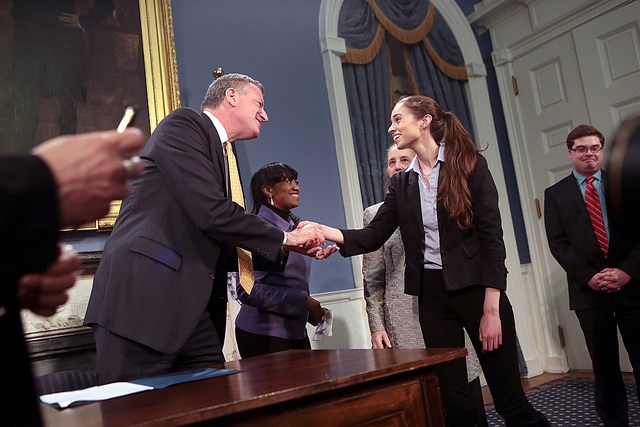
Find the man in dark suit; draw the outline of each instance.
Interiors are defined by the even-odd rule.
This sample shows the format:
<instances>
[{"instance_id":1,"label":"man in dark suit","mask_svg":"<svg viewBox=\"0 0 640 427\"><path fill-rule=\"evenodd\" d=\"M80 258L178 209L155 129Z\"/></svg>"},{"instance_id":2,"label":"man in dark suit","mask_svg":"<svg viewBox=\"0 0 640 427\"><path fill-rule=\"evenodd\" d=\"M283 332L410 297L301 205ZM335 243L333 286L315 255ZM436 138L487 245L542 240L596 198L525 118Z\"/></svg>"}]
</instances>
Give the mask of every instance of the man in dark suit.
<instances>
[{"instance_id":1,"label":"man in dark suit","mask_svg":"<svg viewBox=\"0 0 640 427\"><path fill-rule=\"evenodd\" d=\"M107 214L111 200L122 198L128 193L127 178L133 178L142 172L140 165L126 168L132 162L123 160L141 147L144 142L142 132L128 129L123 135L114 131L60 137L37 147L31 155L0 157L0 273L0 376L3 386L0 395L0 426L37 426L41 424L39 409L22 328L20 309L26 308L40 315L51 316L67 298L66 291L75 283L75 273L79 266L79 259L75 253L58 247L59 229L64 226L77 226Z\"/></svg>"},{"instance_id":2,"label":"man in dark suit","mask_svg":"<svg viewBox=\"0 0 640 427\"><path fill-rule=\"evenodd\" d=\"M605 202L606 176L602 170L604 137L597 129L587 125L579 125L567 137L568 154L573 166L572 173L545 191L545 224L550 250L567 274L570 307L578 317L592 361L595 380L595 405L599 416L606 426L629 426L627 398L620 369L617 334L619 330L630 358L636 380L636 388L640 387L640 245L629 238L614 219L608 216Z\"/></svg>"},{"instance_id":3,"label":"man in dark suit","mask_svg":"<svg viewBox=\"0 0 640 427\"><path fill-rule=\"evenodd\" d=\"M226 273L229 269L229 248L241 247L253 252L255 258L280 266L287 260L283 247L299 250L322 241L314 225L287 233L249 213L231 199L228 178L229 167L223 145L225 141L248 140L259 136L262 123L268 120L264 107L263 87L260 82L240 74L227 74L211 83L202 104L202 113L186 108L178 108L160 123L141 153L146 173L133 184L131 196L124 201L114 229L105 247L94 281L85 321L93 327L96 341L98 380L102 384L130 378L147 376L205 364L223 362L221 331L214 326L226 312L225 307L214 300L221 295L226 295ZM224 280L215 280L222 275Z\"/></svg>"}]
</instances>

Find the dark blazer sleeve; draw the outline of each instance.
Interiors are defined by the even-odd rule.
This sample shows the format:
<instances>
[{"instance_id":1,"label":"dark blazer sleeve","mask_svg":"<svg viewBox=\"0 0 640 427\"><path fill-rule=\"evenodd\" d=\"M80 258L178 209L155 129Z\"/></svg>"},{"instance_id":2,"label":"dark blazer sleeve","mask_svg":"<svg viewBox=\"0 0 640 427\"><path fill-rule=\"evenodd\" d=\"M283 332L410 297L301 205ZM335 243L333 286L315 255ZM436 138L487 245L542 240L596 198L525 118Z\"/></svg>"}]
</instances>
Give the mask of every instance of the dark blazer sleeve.
<instances>
[{"instance_id":1,"label":"dark blazer sleeve","mask_svg":"<svg viewBox=\"0 0 640 427\"><path fill-rule=\"evenodd\" d=\"M2 281L13 281L25 274L42 270L56 259L59 224L56 184L51 172L43 161L36 156L11 156L0 159L0 235Z\"/></svg>"},{"instance_id":2,"label":"dark blazer sleeve","mask_svg":"<svg viewBox=\"0 0 640 427\"><path fill-rule=\"evenodd\" d=\"M618 217L609 211L610 239L609 254L610 266L619 268L631 276L635 281L635 286L640 286L640 243L635 234L628 231L628 226L623 218ZM605 174L605 184L608 184L608 180Z\"/></svg>"},{"instance_id":3,"label":"dark blazer sleeve","mask_svg":"<svg viewBox=\"0 0 640 427\"><path fill-rule=\"evenodd\" d=\"M307 270L303 268L308 261L301 254L294 254L286 266L288 272L284 273L285 269L280 273L273 274L264 270L255 270L255 283L251 294L247 294L238 282L236 289L241 303L257 308L262 312L267 312L285 316L301 316L307 313L306 303L309 292L308 277L304 277ZM257 215L284 231L291 228L291 224L280 220L275 213L271 213L268 208L263 207ZM304 281L304 289L299 285Z\"/></svg>"},{"instance_id":4,"label":"dark blazer sleeve","mask_svg":"<svg viewBox=\"0 0 640 427\"><path fill-rule=\"evenodd\" d=\"M17 294L17 283L20 277L28 273L41 271L57 257L58 221L57 191L54 179L45 163L36 156L12 156L0 158L0 306L2 310L0 317L0 335L2 342L0 349L0 376L5 384L11 387L11 393L4 393L0 409L3 414L2 419L8 425L41 425L36 394L31 373L28 355L24 340Z\"/></svg>"},{"instance_id":5,"label":"dark blazer sleeve","mask_svg":"<svg viewBox=\"0 0 640 427\"><path fill-rule=\"evenodd\" d=\"M280 285L272 285L263 281L256 281L251 294L247 294L241 286L237 286L238 297L242 303L257 308L261 311L290 316L299 316L307 312L306 304L308 293L300 289L291 288Z\"/></svg>"},{"instance_id":6,"label":"dark blazer sleeve","mask_svg":"<svg viewBox=\"0 0 640 427\"><path fill-rule=\"evenodd\" d=\"M605 266L598 244L588 219L586 209L582 209L584 203L581 198L580 192L574 177L571 175L545 190L544 212L545 226L548 242L551 253L568 275L570 286L574 286L578 289L584 287L593 276Z\"/></svg>"},{"instance_id":7,"label":"dark blazer sleeve","mask_svg":"<svg viewBox=\"0 0 640 427\"><path fill-rule=\"evenodd\" d=\"M438 216L440 235L441 254L446 285L448 290L457 290L476 285L506 290L506 281L507 271L505 265L506 252L504 244L498 201L498 193L484 156L478 156L476 166L469 179L473 216L472 226L462 230L450 220L449 215L442 203L438 203Z\"/></svg>"},{"instance_id":8,"label":"dark blazer sleeve","mask_svg":"<svg viewBox=\"0 0 640 427\"><path fill-rule=\"evenodd\" d=\"M625 245L626 251L617 264L617 268L624 271L637 281L640 281L640 243L627 238L626 239L628 243Z\"/></svg>"},{"instance_id":9,"label":"dark blazer sleeve","mask_svg":"<svg viewBox=\"0 0 640 427\"><path fill-rule=\"evenodd\" d=\"M278 260L282 255L281 249L284 236L282 231L258 217L245 212L244 208L232 202L226 194L226 184L223 171L224 157L220 140L214 127L202 125L203 116L192 110L182 109L172 115L172 120L157 130L163 134L159 135L154 150L153 156L172 196L188 213L189 217L201 231L213 238L221 240L254 252L272 262Z\"/></svg>"},{"instance_id":10,"label":"dark blazer sleeve","mask_svg":"<svg viewBox=\"0 0 640 427\"><path fill-rule=\"evenodd\" d=\"M504 290L506 289L506 269L505 264L506 254L501 223L501 218L498 203L498 192L488 167L486 160L483 156L478 156L477 164L470 181L474 222L474 228L477 230L481 247L482 262L481 279L480 284Z\"/></svg>"},{"instance_id":11,"label":"dark blazer sleeve","mask_svg":"<svg viewBox=\"0 0 640 427\"><path fill-rule=\"evenodd\" d=\"M383 246L398 226L398 220L396 190L395 186L391 185L383 203L374 217L368 225L361 229L342 229L344 244L339 246L341 254L346 257L370 252L374 251Z\"/></svg>"}]
</instances>

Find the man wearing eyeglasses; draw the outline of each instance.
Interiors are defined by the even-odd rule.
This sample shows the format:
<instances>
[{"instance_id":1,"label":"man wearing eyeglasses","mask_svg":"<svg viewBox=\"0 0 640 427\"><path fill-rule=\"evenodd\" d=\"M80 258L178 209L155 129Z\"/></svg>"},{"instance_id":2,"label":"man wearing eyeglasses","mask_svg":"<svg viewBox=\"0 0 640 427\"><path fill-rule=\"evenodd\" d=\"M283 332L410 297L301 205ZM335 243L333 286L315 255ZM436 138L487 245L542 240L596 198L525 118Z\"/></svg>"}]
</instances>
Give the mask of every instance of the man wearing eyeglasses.
<instances>
[{"instance_id":1,"label":"man wearing eyeglasses","mask_svg":"<svg viewBox=\"0 0 640 427\"><path fill-rule=\"evenodd\" d=\"M595 127L580 124L567 137L568 154L573 166L572 173L545 191L545 225L550 250L555 258L567 273L570 308L575 312L583 332L592 362L595 379L595 406L598 414L605 426L629 426L627 399L619 362L617 330L619 330L633 367L637 393L640 398L640 245L632 240L612 217L608 217L605 197L607 178L602 168L605 138Z\"/></svg>"}]
</instances>

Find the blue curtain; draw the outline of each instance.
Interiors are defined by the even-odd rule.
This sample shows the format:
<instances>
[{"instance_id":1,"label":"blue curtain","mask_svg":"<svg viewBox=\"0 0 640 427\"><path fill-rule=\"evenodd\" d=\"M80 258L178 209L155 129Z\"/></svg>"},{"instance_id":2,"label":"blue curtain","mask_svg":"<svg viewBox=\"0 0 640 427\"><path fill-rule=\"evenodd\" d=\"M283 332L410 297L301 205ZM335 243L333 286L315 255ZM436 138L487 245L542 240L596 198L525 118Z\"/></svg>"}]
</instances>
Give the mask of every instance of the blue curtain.
<instances>
[{"instance_id":1,"label":"blue curtain","mask_svg":"<svg viewBox=\"0 0 640 427\"><path fill-rule=\"evenodd\" d=\"M473 130L471 126L469 110L465 93L465 81L463 81L451 78L439 71L422 46L418 44L408 47L411 68L416 78L420 94L430 97L437 101L443 110L452 112L457 115L461 122L469 132L473 134Z\"/></svg>"},{"instance_id":2,"label":"blue curtain","mask_svg":"<svg viewBox=\"0 0 640 427\"><path fill-rule=\"evenodd\" d=\"M382 200L379 196L385 194L384 181L381 172L386 171L386 148L390 145L392 140L387 132L391 110L391 102L389 98L390 87L388 75L388 49L384 49L371 63L362 65L344 64L343 69L344 77L347 90L347 98L351 121L351 127L355 148L356 160L359 166L358 171L362 196L365 206L375 203L376 199Z\"/></svg>"},{"instance_id":3,"label":"blue curtain","mask_svg":"<svg viewBox=\"0 0 640 427\"><path fill-rule=\"evenodd\" d=\"M378 53L370 62L363 64L343 63L343 69L351 126L354 143L359 179L363 202L368 206L386 192L380 171L386 170L386 147L392 142L386 131L391 111L390 90L388 48L384 40ZM348 46L355 48L364 48L372 43L379 25L372 10L364 5L362 1L346 0L343 4L340 15L339 36L349 40Z\"/></svg>"},{"instance_id":4,"label":"blue curtain","mask_svg":"<svg viewBox=\"0 0 640 427\"><path fill-rule=\"evenodd\" d=\"M338 35L346 40L347 54L342 57L343 69L363 202L365 207L382 201L385 193L386 173L386 150L393 141L387 132L393 100L391 76L391 61L386 37L393 37L405 46L407 62L406 67L411 81L415 83L417 93L432 97L446 110L450 110L460 117L463 124L471 131L468 108L463 87L467 77L461 52L448 26L432 4L426 0L344 0L339 17Z\"/></svg>"}]
</instances>

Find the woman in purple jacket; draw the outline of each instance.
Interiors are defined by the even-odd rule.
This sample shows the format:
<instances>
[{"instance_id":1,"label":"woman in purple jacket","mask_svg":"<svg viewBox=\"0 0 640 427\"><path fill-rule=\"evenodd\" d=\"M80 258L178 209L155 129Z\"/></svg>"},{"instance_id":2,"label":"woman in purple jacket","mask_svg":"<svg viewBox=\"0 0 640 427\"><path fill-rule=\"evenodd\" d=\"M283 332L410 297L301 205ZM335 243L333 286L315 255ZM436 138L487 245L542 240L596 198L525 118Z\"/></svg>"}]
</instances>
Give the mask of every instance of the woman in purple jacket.
<instances>
[{"instance_id":1,"label":"woman in purple jacket","mask_svg":"<svg viewBox=\"0 0 640 427\"><path fill-rule=\"evenodd\" d=\"M320 322L326 311L317 300L309 296L309 283L311 263L312 258L295 252L290 252L283 272L255 271L255 283L250 295L245 292L240 285L237 289L239 299L242 305L236 320L236 338L240 354L244 358L291 349L311 349L306 330L307 321L315 326ZM299 219L290 211L299 205L299 195L298 172L287 164L277 162L265 165L253 175L251 182L251 193L254 204L253 213L286 232L296 229Z\"/></svg>"}]
</instances>

